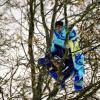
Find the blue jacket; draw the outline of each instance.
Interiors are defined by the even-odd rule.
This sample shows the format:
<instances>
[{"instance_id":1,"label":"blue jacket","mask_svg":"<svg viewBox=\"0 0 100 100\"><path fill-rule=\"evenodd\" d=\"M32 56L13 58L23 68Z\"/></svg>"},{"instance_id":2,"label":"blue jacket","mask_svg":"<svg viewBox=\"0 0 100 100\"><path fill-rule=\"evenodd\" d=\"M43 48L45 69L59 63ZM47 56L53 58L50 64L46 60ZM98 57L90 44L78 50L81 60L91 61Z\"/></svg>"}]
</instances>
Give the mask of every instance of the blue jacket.
<instances>
[{"instance_id":1,"label":"blue jacket","mask_svg":"<svg viewBox=\"0 0 100 100\"><path fill-rule=\"evenodd\" d=\"M53 52L57 49L54 47L54 44L61 46L63 48L65 48L64 46L64 42L66 38L66 31L64 27L63 26L62 31L63 32L59 33L54 30L53 35L52 44L51 48L51 52ZM68 38L70 40L71 40L75 41L77 38L76 30L72 29L72 30L69 35ZM67 44L66 47L67 48L69 48L69 46Z\"/></svg>"}]
</instances>

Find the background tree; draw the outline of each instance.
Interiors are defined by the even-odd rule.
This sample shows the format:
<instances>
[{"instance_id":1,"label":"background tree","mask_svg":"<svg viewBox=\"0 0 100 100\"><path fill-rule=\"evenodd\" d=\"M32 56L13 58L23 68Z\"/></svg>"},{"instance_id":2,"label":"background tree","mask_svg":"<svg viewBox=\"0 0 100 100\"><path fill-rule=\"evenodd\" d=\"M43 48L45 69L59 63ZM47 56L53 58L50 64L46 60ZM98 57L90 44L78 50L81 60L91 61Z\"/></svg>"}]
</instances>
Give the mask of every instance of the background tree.
<instances>
[{"instance_id":1,"label":"background tree","mask_svg":"<svg viewBox=\"0 0 100 100\"><path fill-rule=\"evenodd\" d=\"M99 52L100 44L100 34L99 36L100 30L100 2L97 0L41 0L6 0L1 0L0 3L0 89L1 97L2 99L15 100L19 99L26 100L43 100L44 98L48 100L52 99L56 100L89 100L87 99L99 100L100 97L97 96L100 88L100 67L99 69L100 61L100 56ZM84 81L85 85L85 89L81 92L77 92L73 90L73 77L71 77L67 80L66 81L66 88L64 93L60 95L60 88L54 80L49 76L48 75L48 71L44 68L38 65L36 60L44 55L48 52L51 44L52 36L52 31L54 28L54 24L56 20L60 20L60 19L64 21L66 26L67 32L69 33L75 24L78 28L78 32L80 43L80 47L82 48L86 58L84 59L86 60L85 73ZM66 38L66 42L67 44L67 40Z\"/></svg>"}]
</instances>

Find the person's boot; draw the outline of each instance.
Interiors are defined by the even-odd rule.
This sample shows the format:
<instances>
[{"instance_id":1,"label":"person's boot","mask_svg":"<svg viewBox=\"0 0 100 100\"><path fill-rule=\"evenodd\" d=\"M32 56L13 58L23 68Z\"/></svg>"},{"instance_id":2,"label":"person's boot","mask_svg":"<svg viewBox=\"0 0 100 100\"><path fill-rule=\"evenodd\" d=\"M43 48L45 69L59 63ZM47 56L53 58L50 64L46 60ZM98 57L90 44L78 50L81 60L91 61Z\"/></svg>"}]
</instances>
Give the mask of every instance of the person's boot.
<instances>
[{"instance_id":1,"label":"person's boot","mask_svg":"<svg viewBox=\"0 0 100 100\"><path fill-rule=\"evenodd\" d=\"M58 80L58 76L55 70L53 69L52 68L49 72L49 75L55 79L57 81Z\"/></svg>"}]
</instances>

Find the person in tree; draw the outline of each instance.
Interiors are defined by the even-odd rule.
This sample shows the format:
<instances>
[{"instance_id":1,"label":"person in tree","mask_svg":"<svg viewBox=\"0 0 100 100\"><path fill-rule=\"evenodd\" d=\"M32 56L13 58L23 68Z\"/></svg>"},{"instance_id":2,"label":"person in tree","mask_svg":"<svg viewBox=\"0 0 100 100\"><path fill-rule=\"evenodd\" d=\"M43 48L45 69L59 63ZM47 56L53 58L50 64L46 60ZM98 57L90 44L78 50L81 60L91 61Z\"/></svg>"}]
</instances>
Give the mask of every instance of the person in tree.
<instances>
[{"instance_id":1,"label":"person in tree","mask_svg":"<svg viewBox=\"0 0 100 100\"><path fill-rule=\"evenodd\" d=\"M66 29L64 23L61 21L57 21L55 24L55 29L53 31L53 35L51 47L50 49L52 57L56 57L60 58L58 60L63 58L64 55L66 51L65 52L66 48L68 52L68 57L66 58L65 59L63 64L58 61L57 62L53 60L50 60L46 65L50 67L51 65L53 69L50 70L49 73L55 80L59 80L61 84L61 88L64 88L65 86L65 81L72 73L76 74L73 76L75 77L74 80L74 86L75 90L82 90L83 88L83 83L84 67L84 55L82 54L82 50L80 50L79 45L77 39L78 41L77 32L76 34L77 30L77 29L75 26L72 30L68 36L68 43L65 47L64 44L66 37L67 39L66 34ZM49 58L47 54L45 57L45 58ZM40 61L43 63L43 60Z\"/></svg>"}]
</instances>

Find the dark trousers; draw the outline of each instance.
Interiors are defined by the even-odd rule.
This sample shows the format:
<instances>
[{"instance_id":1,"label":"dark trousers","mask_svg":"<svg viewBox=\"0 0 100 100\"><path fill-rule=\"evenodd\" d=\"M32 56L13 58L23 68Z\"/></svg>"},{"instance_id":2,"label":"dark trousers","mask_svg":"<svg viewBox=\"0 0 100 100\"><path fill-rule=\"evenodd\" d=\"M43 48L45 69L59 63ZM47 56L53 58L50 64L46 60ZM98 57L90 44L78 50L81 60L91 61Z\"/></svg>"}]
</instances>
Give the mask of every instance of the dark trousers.
<instances>
[{"instance_id":1,"label":"dark trousers","mask_svg":"<svg viewBox=\"0 0 100 100\"><path fill-rule=\"evenodd\" d=\"M73 75L71 74L75 72L73 62L71 52L69 48L69 54L67 58L66 60L65 58L64 65L65 65L64 68L68 67L69 68L62 73L63 74L63 78L61 82L61 87L64 88L65 84L65 80L71 76L69 75ZM53 57L55 56L59 56L61 59L63 57L65 53L65 49L57 45L54 45L56 49L56 51L51 53ZM55 66L54 65L54 67L55 67ZM61 65L61 67L62 67L62 66Z\"/></svg>"},{"instance_id":2,"label":"dark trousers","mask_svg":"<svg viewBox=\"0 0 100 100\"><path fill-rule=\"evenodd\" d=\"M61 59L63 57L65 53L65 49L55 44L54 47L55 45L56 51L51 53L53 57L55 56L59 56ZM65 66L73 66L73 62L71 52L69 48L69 52L68 59L65 59L64 64L65 62Z\"/></svg>"}]
</instances>

